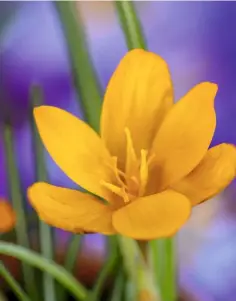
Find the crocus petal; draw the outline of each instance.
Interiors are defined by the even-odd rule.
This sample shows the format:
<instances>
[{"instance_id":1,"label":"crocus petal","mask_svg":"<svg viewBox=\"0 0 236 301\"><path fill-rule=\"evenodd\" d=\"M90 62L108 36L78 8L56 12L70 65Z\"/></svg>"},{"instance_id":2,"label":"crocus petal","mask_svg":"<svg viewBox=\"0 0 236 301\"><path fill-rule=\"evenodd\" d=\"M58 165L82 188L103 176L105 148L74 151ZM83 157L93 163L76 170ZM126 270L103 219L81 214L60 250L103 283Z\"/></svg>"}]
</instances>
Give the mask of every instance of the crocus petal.
<instances>
[{"instance_id":1,"label":"crocus petal","mask_svg":"<svg viewBox=\"0 0 236 301\"><path fill-rule=\"evenodd\" d=\"M84 122L71 114L65 111L55 107L46 106L42 106L34 109L34 114L38 129L43 142L47 150L58 165L73 181L85 189L94 194L107 199L107 192L105 188L100 185L101 180L108 182L112 182L112 171L113 161L99 136Z\"/></svg>"},{"instance_id":2,"label":"crocus petal","mask_svg":"<svg viewBox=\"0 0 236 301\"><path fill-rule=\"evenodd\" d=\"M214 99L217 92L217 85L207 82L205 82L197 85L192 89L178 102L174 105L162 124L160 129L157 134L154 141L152 150L155 155L155 167L152 172L152 178L156 177L155 172L158 173L158 179L159 183L155 183L162 189L176 182L192 171L203 158L208 149L214 133L216 124L216 119L214 107Z\"/></svg>"},{"instance_id":3,"label":"crocus petal","mask_svg":"<svg viewBox=\"0 0 236 301\"><path fill-rule=\"evenodd\" d=\"M136 49L129 52L121 61L111 78L106 90L101 117L101 135L112 155L117 156L119 161L119 166L125 167L126 144L125 127L130 130L133 141L134 147L139 156L141 149L149 149L150 144L155 134L165 115L169 110L173 103L173 91L170 76L166 62L159 56L153 53L139 49Z\"/></svg>"},{"instance_id":4,"label":"crocus petal","mask_svg":"<svg viewBox=\"0 0 236 301\"><path fill-rule=\"evenodd\" d=\"M137 199L130 204L114 212L112 220L114 228L120 233L131 238L142 240L148 240L163 237L172 236L187 220L191 211L191 204L187 197L172 190L167 190L161 193Z\"/></svg>"},{"instance_id":5,"label":"crocus petal","mask_svg":"<svg viewBox=\"0 0 236 301\"><path fill-rule=\"evenodd\" d=\"M105 234L112 234L114 231L111 221L111 216L112 212L109 206L107 206L98 201L94 196L74 190L55 186L46 183L40 182L32 185L28 190L28 199L42 220L52 226L76 233L91 232L97 232Z\"/></svg>"},{"instance_id":6,"label":"crocus petal","mask_svg":"<svg viewBox=\"0 0 236 301\"><path fill-rule=\"evenodd\" d=\"M230 184L231 181L235 178L236 174L236 149L233 145L227 144L220 144L210 149L205 156L202 161L192 172L173 187L177 191L186 195L191 201L192 205L196 205L212 197L217 194Z\"/></svg>"},{"instance_id":7,"label":"crocus petal","mask_svg":"<svg viewBox=\"0 0 236 301\"><path fill-rule=\"evenodd\" d=\"M14 227L15 223L15 214L11 206L8 202L4 200L0 200L0 233L4 233L9 231Z\"/></svg>"}]
</instances>

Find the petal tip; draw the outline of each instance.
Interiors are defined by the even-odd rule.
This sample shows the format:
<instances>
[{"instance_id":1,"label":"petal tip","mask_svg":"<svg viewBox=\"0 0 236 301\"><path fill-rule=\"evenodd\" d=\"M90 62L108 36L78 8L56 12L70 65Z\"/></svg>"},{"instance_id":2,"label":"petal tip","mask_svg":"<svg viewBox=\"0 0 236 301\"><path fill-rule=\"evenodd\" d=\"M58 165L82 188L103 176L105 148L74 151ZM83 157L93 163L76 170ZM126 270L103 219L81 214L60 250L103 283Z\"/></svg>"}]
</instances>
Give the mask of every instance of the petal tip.
<instances>
[{"instance_id":1,"label":"petal tip","mask_svg":"<svg viewBox=\"0 0 236 301\"><path fill-rule=\"evenodd\" d=\"M211 84L211 89L213 90L216 95L218 91L218 85L215 83L209 82L210 86Z\"/></svg>"},{"instance_id":2,"label":"petal tip","mask_svg":"<svg viewBox=\"0 0 236 301\"><path fill-rule=\"evenodd\" d=\"M33 110L34 114L36 114L40 113L45 106L41 105L43 106L36 106Z\"/></svg>"},{"instance_id":3,"label":"petal tip","mask_svg":"<svg viewBox=\"0 0 236 301\"><path fill-rule=\"evenodd\" d=\"M48 107L43 105L42 106L38 106L33 109L33 115L35 120L37 121L42 115L42 113L44 113L46 108Z\"/></svg>"},{"instance_id":4,"label":"petal tip","mask_svg":"<svg viewBox=\"0 0 236 301\"><path fill-rule=\"evenodd\" d=\"M45 105L42 105L35 107L33 110L34 115L38 115L47 112L45 111L54 110L61 110L60 108L53 106Z\"/></svg>"},{"instance_id":5,"label":"petal tip","mask_svg":"<svg viewBox=\"0 0 236 301\"><path fill-rule=\"evenodd\" d=\"M28 187L27 192L27 198L30 203L34 208L35 206L35 195L40 193L43 188L44 188L44 184L46 183L43 182L38 182L34 183L30 186Z\"/></svg>"},{"instance_id":6,"label":"petal tip","mask_svg":"<svg viewBox=\"0 0 236 301\"><path fill-rule=\"evenodd\" d=\"M215 97L218 91L218 85L216 83L210 82L202 82L204 83L199 84L207 90L205 91L209 91L209 93L213 93L211 94Z\"/></svg>"}]
</instances>

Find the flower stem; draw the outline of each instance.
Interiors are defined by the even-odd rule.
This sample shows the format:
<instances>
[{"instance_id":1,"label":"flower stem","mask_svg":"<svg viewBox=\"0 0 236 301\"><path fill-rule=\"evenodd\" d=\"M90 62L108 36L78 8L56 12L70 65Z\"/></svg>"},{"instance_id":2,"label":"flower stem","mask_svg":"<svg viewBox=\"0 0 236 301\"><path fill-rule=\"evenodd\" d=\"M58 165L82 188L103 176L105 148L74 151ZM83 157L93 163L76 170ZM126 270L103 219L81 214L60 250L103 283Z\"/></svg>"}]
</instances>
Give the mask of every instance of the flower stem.
<instances>
[{"instance_id":1,"label":"flower stem","mask_svg":"<svg viewBox=\"0 0 236 301\"><path fill-rule=\"evenodd\" d=\"M159 239L157 240L153 240L149 242L149 247L150 245L149 252L149 262L150 266L152 266L153 273L153 277L155 278L157 284L161 286L160 287L161 294L162 296L162 287L161 285L163 277L164 265L164 247L165 239Z\"/></svg>"},{"instance_id":2,"label":"flower stem","mask_svg":"<svg viewBox=\"0 0 236 301\"><path fill-rule=\"evenodd\" d=\"M164 240L164 268L162 281L162 295L163 301L177 301L177 294L176 275L176 271L175 250L175 239L173 238L168 238Z\"/></svg>"},{"instance_id":3,"label":"flower stem","mask_svg":"<svg viewBox=\"0 0 236 301\"><path fill-rule=\"evenodd\" d=\"M138 265L138 281L139 293L138 300L141 301L160 301L159 291L158 291L157 287L155 287L154 281L151 269L149 269L148 252L148 246L149 248L148 242L144 241L138 241L139 251L140 249L140 254L142 254L142 260L143 260L141 265Z\"/></svg>"},{"instance_id":4,"label":"flower stem","mask_svg":"<svg viewBox=\"0 0 236 301\"><path fill-rule=\"evenodd\" d=\"M127 45L129 49L140 48L146 49L146 43L143 35L142 30L141 24L137 16L137 14L135 10L134 3L131 1L116 1L116 7L120 22L123 29L123 31L125 35Z\"/></svg>"},{"instance_id":5,"label":"flower stem","mask_svg":"<svg viewBox=\"0 0 236 301\"><path fill-rule=\"evenodd\" d=\"M119 237L119 242L124 262L128 277L131 282L133 287L136 294L133 298L136 301L160 301L159 293L157 288L154 283L151 272L145 260L147 254L146 251L147 243L137 243L133 240L125 237ZM141 245L141 248L138 246Z\"/></svg>"},{"instance_id":6,"label":"flower stem","mask_svg":"<svg viewBox=\"0 0 236 301\"><path fill-rule=\"evenodd\" d=\"M0 241L0 254L3 254L11 256L32 265L37 268L41 269L43 272L47 272L52 276L66 288L70 291L77 300L82 301L86 299L87 295L87 290L69 273L61 266L57 264L51 260L43 257L35 252L20 246L5 242Z\"/></svg>"},{"instance_id":7,"label":"flower stem","mask_svg":"<svg viewBox=\"0 0 236 301\"><path fill-rule=\"evenodd\" d=\"M23 198L21 191L21 185L17 168L17 165L14 154L13 135L11 126L7 123L4 127L4 143L6 160L10 193L13 207L17 215L16 227L15 225L17 243L27 248L30 248L30 245L27 230L27 222L26 213L24 209L24 205ZM34 272L32 268L24 264L22 264L23 275L26 289L30 296L34 301L38 300L38 296L37 289Z\"/></svg>"},{"instance_id":8,"label":"flower stem","mask_svg":"<svg viewBox=\"0 0 236 301\"><path fill-rule=\"evenodd\" d=\"M37 181L41 181L45 182L48 180L44 157L44 148L38 133L36 125L33 116L33 108L43 104L43 99L42 90L37 86L31 86L31 103L32 107L31 114L31 127L34 147L35 153L35 163L36 177ZM52 228L40 220L39 224L40 242L41 251L44 257L51 259L53 259L54 254L53 249L53 241ZM56 301L56 294L55 285L54 281L52 277L44 272L43 277L44 301Z\"/></svg>"},{"instance_id":9,"label":"flower stem","mask_svg":"<svg viewBox=\"0 0 236 301\"><path fill-rule=\"evenodd\" d=\"M160 298L159 293L153 282L152 275L148 269L148 266L138 265L137 269L138 281L138 301L161 301Z\"/></svg>"},{"instance_id":10,"label":"flower stem","mask_svg":"<svg viewBox=\"0 0 236 301\"><path fill-rule=\"evenodd\" d=\"M98 133L100 126L100 117L102 100L101 102L101 91L89 56L89 52L86 41L82 21L78 10L75 6L75 2L71 1L55 1L55 5L58 13L67 43L67 46L71 63L71 70L73 75L74 81L78 96L80 96L80 103L84 112L86 119L92 128L94 128Z\"/></svg>"},{"instance_id":11,"label":"flower stem","mask_svg":"<svg viewBox=\"0 0 236 301\"><path fill-rule=\"evenodd\" d=\"M5 280L8 284L16 296L17 297L19 298L19 301L31 301L30 299L22 289L16 281L8 271L5 267L3 263L0 260L0 274Z\"/></svg>"}]
</instances>

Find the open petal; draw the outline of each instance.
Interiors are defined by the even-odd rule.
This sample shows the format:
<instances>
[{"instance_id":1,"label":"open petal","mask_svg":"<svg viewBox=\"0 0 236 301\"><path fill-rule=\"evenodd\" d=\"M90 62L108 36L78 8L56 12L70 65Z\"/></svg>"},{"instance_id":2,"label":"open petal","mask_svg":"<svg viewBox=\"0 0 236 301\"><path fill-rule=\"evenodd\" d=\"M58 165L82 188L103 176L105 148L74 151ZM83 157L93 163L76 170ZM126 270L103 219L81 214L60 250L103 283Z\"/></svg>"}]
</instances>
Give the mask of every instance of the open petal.
<instances>
[{"instance_id":1,"label":"open petal","mask_svg":"<svg viewBox=\"0 0 236 301\"><path fill-rule=\"evenodd\" d=\"M221 144L214 147L209 150L200 164L187 176L174 186L173 184L173 188L177 191L186 195L191 201L192 205L196 205L212 197L222 191L225 187L229 185L236 175L236 149L233 145L225 144Z\"/></svg>"},{"instance_id":2,"label":"open petal","mask_svg":"<svg viewBox=\"0 0 236 301\"><path fill-rule=\"evenodd\" d=\"M113 225L117 232L129 237L140 240L149 240L157 238L166 237L173 235L187 220L191 212L191 204L185 196L172 190L167 190L161 193L137 199L130 204L114 212L112 220L113 220Z\"/></svg>"},{"instance_id":3,"label":"open petal","mask_svg":"<svg viewBox=\"0 0 236 301\"><path fill-rule=\"evenodd\" d=\"M76 183L92 193L102 197L107 198L107 191L100 184L101 180L108 182L112 182L112 169L109 167L113 165L112 160L100 137L84 122L64 110L54 107L46 106L42 106L34 109L34 114L39 133L46 148L52 157L62 170Z\"/></svg>"},{"instance_id":4,"label":"open petal","mask_svg":"<svg viewBox=\"0 0 236 301\"><path fill-rule=\"evenodd\" d=\"M148 149L156 132L164 117L171 107L173 103L173 90L170 76L166 62L159 56L153 53L140 49L136 49L129 52L125 56L121 61L111 78L106 90L101 117L101 135L112 155L118 156L120 166L124 167L125 163L126 145L125 128L130 130L136 152L140 155L140 149Z\"/></svg>"},{"instance_id":5,"label":"open petal","mask_svg":"<svg viewBox=\"0 0 236 301\"><path fill-rule=\"evenodd\" d=\"M112 234L114 231L111 221L112 212L109 206L107 206L98 201L95 197L75 190L54 186L43 182L39 182L31 186L28 190L28 198L33 207L37 212L41 219L52 226L76 233L91 232L98 232L104 234Z\"/></svg>"},{"instance_id":6,"label":"open petal","mask_svg":"<svg viewBox=\"0 0 236 301\"><path fill-rule=\"evenodd\" d=\"M4 233L9 231L14 227L15 223L15 214L11 206L8 202L4 200L0 200L0 233Z\"/></svg>"},{"instance_id":7,"label":"open petal","mask_svg":"<svg viewBox=\"0 0 236 301\"><path fill-rule=\"evenodd\" d=\"M205 82L197 85L192 89L178 102L174 105L162 124L160 129L157 134L154 141L152 150L155 154L155 167L152 172L152 178L158 177L159 181L158 183L160 190L176 182L193 170L202 159L206 153L208 149L214 133L216 124L216 119L214 107L214 100L217 90L217 85L207 82Z\"/></svg>"}]
</instances>

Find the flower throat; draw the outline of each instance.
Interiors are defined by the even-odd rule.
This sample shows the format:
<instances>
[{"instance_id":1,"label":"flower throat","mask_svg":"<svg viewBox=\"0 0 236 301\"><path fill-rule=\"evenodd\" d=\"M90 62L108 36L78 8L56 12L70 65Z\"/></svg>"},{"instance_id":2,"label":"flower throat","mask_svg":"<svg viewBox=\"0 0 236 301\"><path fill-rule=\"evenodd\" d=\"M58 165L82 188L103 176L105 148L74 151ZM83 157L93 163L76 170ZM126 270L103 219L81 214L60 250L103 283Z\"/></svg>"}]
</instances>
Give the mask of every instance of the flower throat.
<instances>
[{"instance_id":1,"label":"flower throat","mask_svg":"<svg viewBox=\"0 0 236 301\"><path fill-rule=\"evenodd\" d=\"M132 138L130 130L126 126L125 130L126 142L126 162L124 171L120 170L117 166L117 157L113 157L113 164L111 167L115 174L116 181L116 185L102 180L101 184L113 193L121 197L126 204L138 197L142 197L145 193L149 177L149 173L150 165L155 155L149 156L148 151L142 148L140 152L140 157L137 157L134 147Z\"/></svg>"}]
</instances>

